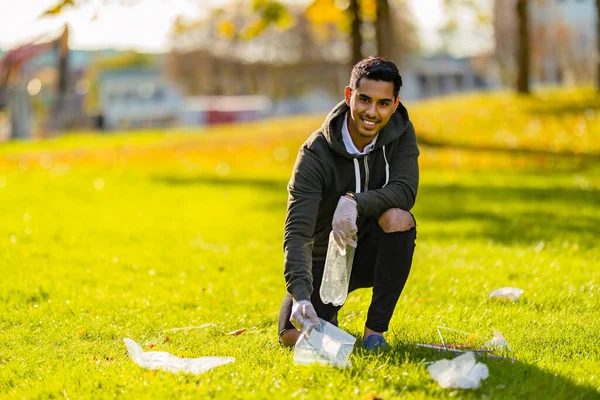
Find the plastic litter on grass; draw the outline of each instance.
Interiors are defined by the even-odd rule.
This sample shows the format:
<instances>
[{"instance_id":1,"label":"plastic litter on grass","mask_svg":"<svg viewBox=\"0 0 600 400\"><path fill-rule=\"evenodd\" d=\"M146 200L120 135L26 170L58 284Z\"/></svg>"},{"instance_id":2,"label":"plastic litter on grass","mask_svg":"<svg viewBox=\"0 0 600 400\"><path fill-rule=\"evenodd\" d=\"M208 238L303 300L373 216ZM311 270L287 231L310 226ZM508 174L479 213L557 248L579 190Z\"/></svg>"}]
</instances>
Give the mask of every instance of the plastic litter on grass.
<instances>
[{"instance_id":1,"label":"plastic litter on grass","mask_svg":"<svg viewBox=\"0 0 600 400\"><path fill-rule=\"evenodd\" d=\"M524 290L518 288L510 287L504 287L492 291L488 296L488 298L496 301L500 301L513 302L518 300L524 292Z\"/></svg>"},{"instance_id":2,"label":"plastic litter on grass","mask_svg":"<svg viewBox=\"0 0 600 400\"><path fill-rule=\"evenodd\" d=\"M435 362L427 367L427 369L432 378L438 382L442 388L475 389L479 387L481 380L487 379L489 375L488 367L483 363L477 362L472 352L467 352L451 360L443 359Z\"/></svg>"},{"instance_id":3,"label":"plastic litter on grass","mask_svg":"<svg viewBox=\"0 0 600 400\"><path fill-rule=\"evenodd\" d=\"M133 340L125 337L123 340L127 348L129 355L136 364L143 368L154 370L161 370L176 373L189 373L198 375L218 366L234 362L236 358L230 357L211 357L189 358L181 358L173 355L167 352L158 352L154 351L144 352L141 346Z\"/></svg>"},{"instance_id":4,"label":"plastic litter on grass","mask_svg":"<svg viewBox=\"0 0 600 400\"><path fill-rule=\"evenodd\" d=\"M512 348L506 339L501 332L495 332L492 340L489 341L483 344L485 345L483 346L502 350L510 351L508 352L512 351Z\"/></svg>"},{"instance_id":5,"label":"plastic litter on grass","mask_svg":"<svg viewBox=\"0 0 600 400\"><path fill-rule=\"evenodd\" d=\"M302 334L299 338L295 346L294 355L293 362L302 365L316 363L338 367L348 367L351 365L349 357L356 341L356 338L323 319L320 319L320 325L312 330L308 335Z\"/></svg>"},{"instance_id":6,"label":"plastic litter on grass","mask_svg":"<svg viewBox=\"0 0 600 400\"><path fill-rule=\"evenodd\" d=\"M446 352L463 353L470 352L477 353L478 356L493 359L503 359L513 361L517 359L506 356L506 352L512 352L512 348L501 332L495 332L493 339L485 343L481 346L477 346L473 343L478 334L474 333L461 331L442 326L437 326L437 332L440 338L441 344L428 344L418 343L417 346ZM465 338L466 343L452 344L447 342L441 330L446 330L457 334ZM505 355L493 355L497 351L502 351ZM426 365L431 363L422 363Z\"/></svg>"}]
</instances>

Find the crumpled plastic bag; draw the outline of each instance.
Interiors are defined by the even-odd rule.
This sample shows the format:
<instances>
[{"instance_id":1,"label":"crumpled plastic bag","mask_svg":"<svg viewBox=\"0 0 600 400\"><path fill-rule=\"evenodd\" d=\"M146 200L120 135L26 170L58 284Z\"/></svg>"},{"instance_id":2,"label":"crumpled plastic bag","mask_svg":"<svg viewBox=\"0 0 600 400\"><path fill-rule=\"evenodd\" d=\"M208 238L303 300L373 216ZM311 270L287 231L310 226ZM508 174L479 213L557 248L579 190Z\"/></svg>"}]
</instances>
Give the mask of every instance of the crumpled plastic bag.
<instances>
[{"instance_id":1,"label":"crumpled plastic bag","mask_svg":"<svg viewBox=\"0 0 600 400\"><path fill-rule=\"evenodd\" d=\"M211 357L189 358L181 358L173 355L167 352L155 352L157 351L144 352L140 345L128 338L123 339L130 357L141 367L153 370L158 369L175 373L180 372L193 374L197 375L215 367L229 363L234 362L236 358L230 357Z\"/></svg>"},{"instance_id":2,"label":"crumpled plastic bag","mask_svg":"<svg viewBox=\"0 0 600 400\"><path fill-rule=\"evenodd\" d=\"M477 362L472 352L467 352L451 360L445 359L440 360L428 366L428 371L432 378L437 381L442 388L475 389L480 386L480 381L486 379L489 375L488 367L483 363Z\"/></svg>"},{"instance_id":3,"label":"crumpled plastic bag","mask_svg":"<svg viewBox=\"0 0 600 400\"><path fill-rule=\"evenodd\" d=\"M320 325L312 330L308 336L302 334L296 343L293 359L294 363L303 365L307 364L316 363L339 367L348 367L351 365L349 357L356 341L356 338L323 319L320 319Z\"/></svg>"},{"instance_id":4,"label":"crumpled plastic bag","mask_svg":"<svg viewBox=\"0 0 600 400\"><path fill-rule=\"evenodd\" d=\"M492 291L488 296L491 299L499 301L513 301L511 302L517 301L524 292L522 289L511 287L504 287Z\"/></svg>"},{"instance_id":5,"label":"crumpled plastic bag","mask_svg":"<svg viewBox=\"0 0 600 400\"><path fill-rule=\"evenodd\" d=\"M512 351L512 348L506 339L501 332L494 332L494 334L493 339L489 341L484 343L484 346L489 347L510 351Z\"/></svg>"}]
</instances>

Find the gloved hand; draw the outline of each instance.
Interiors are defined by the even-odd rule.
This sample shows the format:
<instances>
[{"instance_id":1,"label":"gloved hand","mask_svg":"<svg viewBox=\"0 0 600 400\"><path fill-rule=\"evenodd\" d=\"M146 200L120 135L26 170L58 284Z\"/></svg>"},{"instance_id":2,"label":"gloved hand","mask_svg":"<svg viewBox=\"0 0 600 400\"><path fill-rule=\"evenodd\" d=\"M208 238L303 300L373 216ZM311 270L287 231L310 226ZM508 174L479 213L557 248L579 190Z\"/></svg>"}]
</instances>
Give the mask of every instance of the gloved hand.
<instances>
[{"instance_id":1,"label":"gloved hand","mask_svg":"<svg viewBox=\"0 0 600 400\"><path fill-rule=\"evenodd\" d=\"M353 247L357 246L355 235L357 231L357 218L358 214L356 200L344 195L339 199L338 204L334 213L332 224L332 232L339 251L341 255L346 255L346 245L349 245Z\"/></svg>"},{"instance_id":2,"label":"gloved hand","mask_svg":"<svg viewBox=\"0 0 600 400\"><path fill-rule=\"evenodd\" d=\"M303 300L296 302L294 299L290 321L296 329L300 330L303 334L308 335L312 329L320 324L320 322L316 312L311 302L307 300Z\"/></svg>"}]
</instances>

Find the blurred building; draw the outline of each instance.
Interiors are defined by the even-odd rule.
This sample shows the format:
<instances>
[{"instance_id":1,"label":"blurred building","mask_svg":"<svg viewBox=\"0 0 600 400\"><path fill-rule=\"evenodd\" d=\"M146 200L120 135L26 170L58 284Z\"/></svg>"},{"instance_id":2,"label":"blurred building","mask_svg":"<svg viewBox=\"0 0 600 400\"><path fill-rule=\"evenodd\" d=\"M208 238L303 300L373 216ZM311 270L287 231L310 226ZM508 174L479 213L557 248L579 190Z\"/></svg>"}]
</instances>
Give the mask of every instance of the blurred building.
<instances>
[{"instance_id":1,"label":"blurred building","mask_svg":"<svg viewBox=\"0 0 600 400\"><path fill-rule=\"evenodd\" d=\"M98 76L98 111L96 123L98 128L107 130L164 126L175 126L179 120L179 115L182 105L182 99L176 87L164 77L160 68L126 68L114 70L104 71Z\"/></svg>"},{"instance_id":2,"label":"blurred building","mask_svg":"<svg viewBox=\"0 0 600 400\"><path fill-rule=\"evenodd\" d=\"M532 80L539 82L562 83L570 84L591 82L594 78L596 59L589 54L595 54L596 22L596 0L547 0L545 1L529 1L529 23L531 50L531 66ZM518 40L518 32L516 12L516 0L496 0L494 6L494 22L496 55L499 62L503 84L511 84L516 80Z\"/></svg>"},{"instance_id":3,"label":"blurred building","mask_svg":"<svg viewBox=\"0 0 600 400\"><path fill-rule=\"evenodd\" d=\"M268 116L272 108L272 104L270 100L267 96L255 95L246 95L244 96L201 96L187 97L183 99L183 105L179 114L179 124L185 126L190 126L209 125L223 123L245 122Z\"/></svg>"},{"instance_id":4,"label":"blurred building","mask_svg":"<svg viewBox=\"0 0 600 400\"><path fill-rule=\"evenodd\" d=\"M487 74L490 70L492 64L491 59L487 61L485 67L481 69L476 68L477 61L481 62L482 57L456 58L444 55L427 57L416 56L411 58L401 72L403 79L403 87L401 91L403 100L414 100L457 93L489 89L497 86L491 74Z\"/></svg>"}]
</instances>

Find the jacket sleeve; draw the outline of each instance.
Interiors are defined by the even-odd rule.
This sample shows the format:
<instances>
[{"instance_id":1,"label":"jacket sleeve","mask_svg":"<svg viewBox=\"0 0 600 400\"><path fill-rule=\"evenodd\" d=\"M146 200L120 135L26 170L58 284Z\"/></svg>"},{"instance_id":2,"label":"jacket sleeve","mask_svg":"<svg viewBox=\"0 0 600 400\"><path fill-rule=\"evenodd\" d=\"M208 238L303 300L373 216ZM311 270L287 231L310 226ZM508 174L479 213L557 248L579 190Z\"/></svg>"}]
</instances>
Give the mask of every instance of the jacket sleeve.
<instances>
[{"instance_id":1,"label":"jacket sleeve","mask_svg":"<svg viewBox=\"0 0 600 400\"><path fill-rule=\"evenodd\" d=\"M289 192L284 232L284 274L287 290L296 301L309 300L313 289L312 280L312 252L314 241L314 231L324 184L324 175L319 159L312 149L304 146L299 151L288 187Z\"/></svg>"},{"instance_id":2,"label":"jacket sleeve","mask_svg":"<svg viewBox=\"0 0 600 400\"><path fill-rule=\"evenodd\" d=\"M378 217L386 210L392 208L399 208L410 212L415 202L419 180L419 172L418 161L419 151L416 140L415 131L411 122L409 127L405 133L397 139L398 141L395 153L391 158L388 158L390 171L389 180L388 184L382 188L356 194L359 215L372 216Z\"/></svg>"}]
</instances>

